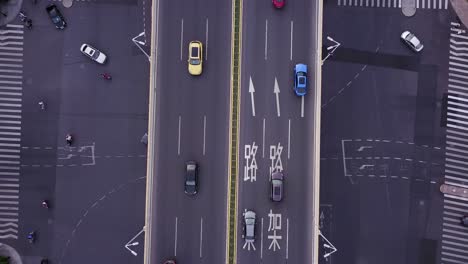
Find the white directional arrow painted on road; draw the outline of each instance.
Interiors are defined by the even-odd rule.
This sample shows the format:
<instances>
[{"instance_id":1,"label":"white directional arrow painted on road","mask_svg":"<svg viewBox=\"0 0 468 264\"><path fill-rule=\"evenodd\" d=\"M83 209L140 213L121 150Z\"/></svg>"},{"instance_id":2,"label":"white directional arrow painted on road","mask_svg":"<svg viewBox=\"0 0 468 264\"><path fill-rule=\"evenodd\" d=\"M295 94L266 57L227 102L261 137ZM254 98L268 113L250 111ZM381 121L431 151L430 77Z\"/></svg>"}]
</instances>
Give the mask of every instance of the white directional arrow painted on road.
<instances>
[{"instance_id":1,"label":"white directional arrow painted on road","mask_svg":"<svg viewBox=\"0 0 468 264\"><path fill-rule=\"evenodd\" d=\"M323 232L319 231L319 236L326 242L323 245L323 247L331 250L331 252L326 253L322 256L325 258L328 258L329 256L337 251L337 248L327 239L325 237L322 233Z\"/></svg>"},{"instance_id":2,"label":"white directional arrow painted on road","mask_svg":"<svg viewBox=\"0 0 468 264\"><path fill-rule=\"evenodd\" d=\"M133 255L135 256L139 255L133 250L128 247L135 246L139 245L139 242L135 241L134 240L141 234L145 231L145 227L143 227L141 231L140 231L123 246Z\"/></svg>"},{"instance_id":3,"label":"white directional arrow painted on road","mask_svg":"<svg viewBox=\"0 0 468 264\"><path fill-rule=\"evenodd\" d=\"M367 164L363 164L365 165L361 165L359 169L362 170L369 167L373 167L375 165Z\"/></svg>"},{"instance_id":4,"label":"white directional arrow painted on road","mask_svg":"<svg viewBox=\"0 0 468 264\"><path fill-rule=\"evenodd\" d=\"M255 116L255 110L254 93L255 91L251 76L250 75L249 86L249 92L251 96L252 113L252 116Z\"/></svg>"},{"instance_id":5,"label":"white directional arrow painted on road","mask_svg":"<svg viewBox=\"0 0 468 264\"><path fill-rule=\"evenodd\" d=\"M364 150L365 149L369 148L369 149L373 147L371 146L362 146L358 149L356 150L359 152L360 152Z\"/></svg>"},{"instance_id":6,"label":"white directional arrow painted on road","mask_svg":"<svg viewBox=\"0 0 468 264\"><path fill-rule=\"evenodd\" d=\"M280 117L280 112L279 95L280 91L279 86L277 80L277 78L275 76L274 92L276 96L277 116Z\"/></svg>"}]
</instances>

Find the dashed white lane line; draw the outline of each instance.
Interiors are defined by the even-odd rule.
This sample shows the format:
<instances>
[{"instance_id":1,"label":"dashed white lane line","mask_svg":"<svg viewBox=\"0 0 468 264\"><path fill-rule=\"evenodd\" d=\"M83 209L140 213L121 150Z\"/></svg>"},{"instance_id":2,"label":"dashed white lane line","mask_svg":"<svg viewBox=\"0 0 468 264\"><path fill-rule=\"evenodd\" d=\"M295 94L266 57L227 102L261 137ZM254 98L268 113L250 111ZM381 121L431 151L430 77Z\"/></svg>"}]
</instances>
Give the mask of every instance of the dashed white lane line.
<instances>
[{"instance_id":1,"label":"dashed white lane line","mask_svg":"<svg viewBox=\"0 0 468 264\"><path fill-rule=\"evenodd\" d=\"M266 20L265 23L265 60L267 60L267 56L268 42L268 20Z\"/></svg>"},{"instance_id":2,"label":"dashed white lane line","mask_svg":"<svg viewBox=\"0 0 468 264\"><path fill-rule=\"evenodd\" d=\"M180 140L181 134L181 116L179 116L178 123L178 155L180 155L180 142L181 138Z\"/></svg>"},{"instance_id":3,"label":"dashed white lane line","mask_svg":"<svg viewBox=\"0 0 468 264\"><path fill-rule=\"evenodd\" d=\"M175 232L174 247L174 256L177 256L177 240L178 224L178 217L175 217Z\"/></svg>"},{"instance_id":4,"label":"dashed white lane line","mask_svg":"<svg viewBox=\"0 0 468 264\"><path fill-rule=\"evenodd\" d=\"M288 159L290 159L290 153L291 137L291 119L288 119L288 151L287 156L288 154Z\"/></svg>"},{"instance_id":5,"label":"dashed white lane line","mask_svg":"<svg viewBox=\"0 0 468 264\"><path fill-rule=\"evenodd\" d=\"M205 44L205 61L207 61L208 57L208 38L209 26L208 17L206 20L206 31L205 35L206 33L205 39L206 37Z\"/></svg>"},{"instance_id":6,"label":"dashed white lane line","mask_svg":"<svg viewBox=\"0 0 468 264\"><path fill-rule=\"evenodd\" d=\"M205 155L206 147L206 115L204 116L203 131L203 155Z\"/></svg>"},{"instance_id":7,"label":"dashed white lane line","mask_svg":"<svg viewBox=\"0 0 468 264\"><path fill-rule=\"evenodd\" d=\"M290 26L290 59L292 62L293 48L293 35L294 23L291 19Z\"/></svg>"},{"instance_id":8,"label":"dashed white lane line","mask_svg":"<svg viewBox=\"0 0 468 264\"><path fill-rule=\"evenodd\" d=\"M181 19L181 27L180 42L180 59L182 62L183 46L183 37L184 25L184 21L185 20Z\"/></svg>"},{"instance_id":9,"label":"dashed white lane line","mask_svg":"<svg viewBox=\"0 0 468 264\"><path fill-rule=\"evenodd\" d=\"M203 218L201 218L200 225L200 250L199 255L201 259L202 257L202 252L203 236Z\"/></svg>"}]
</instances>

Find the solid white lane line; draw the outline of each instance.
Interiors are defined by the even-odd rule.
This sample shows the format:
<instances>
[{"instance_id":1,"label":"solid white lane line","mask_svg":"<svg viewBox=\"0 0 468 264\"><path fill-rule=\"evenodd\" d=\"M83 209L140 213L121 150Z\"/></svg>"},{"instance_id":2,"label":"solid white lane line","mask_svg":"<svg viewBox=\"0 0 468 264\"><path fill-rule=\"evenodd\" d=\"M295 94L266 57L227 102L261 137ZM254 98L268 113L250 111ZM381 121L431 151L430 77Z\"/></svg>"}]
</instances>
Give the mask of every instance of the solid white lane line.
<instances>
[{"instance_id":1,"label":"solid white lane line","mask_svg":"<svg viewBox=\"0 0 468 264\"><path fill-rule=\"evenodd\" d=\"M261 259L263 259L263 230L264 220L265 219L261 218L261 240L260 255Z\"/></svg>"},{"instance_id":2,"label":"solid white lane line","mask_svg":"<svg viewBox=\"0 0 468 264\"><path fill-rule=\"evenodd\" d=\"M203 238L202 240L203 236L203 218L201 218L200 225L200 253L199 251L200 255L200 258L202 258L202 246Z\"/></svg>"},{"instance_id":3,"label":"solid white lane line","mask_svg":"<svg viewBox=\"0 0 468 264\"><path fill-rule=\"evenodd\" d=\"M180 146L181 130L181 116L179 116L178 129L178 155L180 155Z\"/></svg>"},{"instance_id":4,"label":"solid white lane line","mask_svg":"<svg viewBox=\"0 0 468 264\"><path fill-rule=\"evenodd\" d=\"M1 108L2 107L6 106L4 107L20 107L23 105L19 104L14 104L4 103L0 103Z\"/></svg>"},{"instance_id":5,"label":"solid white lane line","mask_svg":"<svg viewBox=\"0 0 468 264\"><path fill-rule=\"evenodd\" d=\"M264 21L266 22L265 25L265 60L267 60L267 54L268 38L268 20Z\"/></svg>"},{"instance_id":6,"label":"solid white lane line","mask_svg":"<svg viewBox=\"0 0 468 264\"><path fill-rule=\"evenodd\" d=\"M7 124L21 124L21 121L14 121L0 120L0 123Z\"/></svg>"},{"instance_id":7,"label":"solid white lane line","mask_svg":"<svg viewBox=\"0 0 468 264\"><path fill-rule=\"evenodd\" d=\"M0 125L0 129L13 130L21 130L21 127L15 126L4 126Z\"/></svg>"},{"instance_id":8,"label":"solid white lane line","mask_svg":"<svg viewBox=\"0 0 468 264\"><path fill-rule=\"evenodd\" d=\"M178 229L177 231L178 225L178 219L176 216L175 221L175 238L174 242L175 240L174 249L174 256L177 256L177 233Z\"/></svg>"},{"instance_id":9,"label":"solid white lane line","mask_svg":"<svg viewBox=\"0 0 468 264\"><path fill-rule=\"evenodd\" d=\"M14 199L18 199L20 197L17 195L0 195L0 198Z\"/></svg>"},{"instance_id":10,"label":"solid white lane line","mask_svg":"<svg viewBox=\"0 0 468 264\"><path fill-rule=\"evenodd\" d=\"M262 158L264 158L265 154L265 118L263 118L263 130L262 145Z\"/></svg>"},{"instance_id":11,"label":"solid white lane line","mask_svg":"<svg viewBox=\"0 0 468 264\"><path fill-rule=\"evenodd\" d=\"M286 259L288 259L288 253L289 237L289 218L287 218L287 227L286 242Z\"/></svg>"},{"instance_id":12,"label":"solid white lane line","mask_svg":"<svg viewBox=\"0 0 468 264\"><path fill-rule=\"evenodd\" d=\"M304 117L304 96L302 96L301 101L301 117Z\"/></svg>"},{"instance_id":13,"label":"solid white lane line","mask_svg":"<svg viewBox=\"0 0 468 264\"><path fill-rule=\"evenodd\" d=\"M11 147L20 147L20 144L6 143L0 143L0 146Z\"/></svg>"},{"instance_id":14,"label":"solid white lane line","mask_svg":"<svg viewBox=\"0 0 468 264\"><path fill-rule=\"evenodd\" d=\"M20 209L17 207L4 207L2 206L1 205L0 210L6 210L17 211Z\"/></svg>"},{"instance_id":15,"label":"solid white lane line","mask_svg":"<svg viewBox=\"0 0 468 264\"><path fill-rule=\"evenodd\" d=\"M0 184L0 187L19 187L19 184L9 183L11 184L6 183L4 184Z\"/></svg>"},{"instance_id":16,"label":"solid white lane line","mask_svg":"<svg viewBox=\"0 0 468 264\"><path fill-rule=\"evenodd\" d=\"M2 154L4 155L0 155L0 158L18 158L19 160L20 156L21 155L8 155Z\"/></svg>"},{"instance_id":17,"label":"solid white lane line","mask_svg":"<svg viewBox=\"0 0 468 264\"><path fill-rule=\"evenodd\" d=\"M291 127L291 119L289 119L288 122L288 159L290 159L290 143Z\"/></svg>"},{"instance_id":18,"label":"solid white lane line","mask_svg":"<svg viewBox=\"0 0 468 264\"><path fill-rule=\"evenodd\" d=\"M21 140L20 138L12 138L0 137L0 141L10 141L10 142L12 141L17 142Z\"/></svg>"},{"instance_id":19,"label":"solid white lane line","mask_svg":"<svg viewBox=\"0 0 468 264\"><path fill-rule=\"evenodd\" d=\"M206 145L206 114L204 117L203 133L203 155L205 155Z\"/></svg>"},{"instance_id":20,"label":"solid white lane line","mask_svg":"<svg viewBox=\"0 0 468 264\"><path fill-rule=\"evenodd\" d=\"M207 61L208 57L208 36L209 28L208 17L206 20L206 35L205 50L205 61Z\"/></svg>"},{"instance_id":21,"label":"solid white lane line","mask_svg":"<svg viewBox=\"0 0 468 264\"><path fill-rule=\"evenodd\" d=\"M21 91L22 89L22 87L18 87L4 86L0 86L0 89L5 90L14 90ZM22 85L21 84L20 81L18 84Z\"/></svg>"},{"instance_id":22,"label":"solid white lane line","mask_svg":"<svg viewBox=\"0 0 468 264\"><path fill-rule=\"evenodd\" d=\"M0 100L4 101L15 102L20 102L23 100L20 98L0 98Z\"/></svg>"},{"instance_id":23,"label":"solid white lane line","mask_svg":"<svg viewBox=\"0 0 468 264\"><path fill-rule=\"evenodd\" d=\"M0 131L0 135L4 135L17 136L21 136L21 133L19 132L6 132Z\"/></svg>"},{"instance_id":24,"label":"solid white lane line","mask_svg":"<svg viewBox=\"0 0 468 264\"><path fill-rule=\"evenodd\" d=\"M0 169L11 170L20 170L20 167L14 166L0 166Z\"/></svg>"},{"instance_id":25,"label":"solid white lane line","mask_svg":"<svg viewBox=\"0 0 468 264\"><path fill-rule=\"evenodd\" d=\"M184 21L185 20L181 19L181 27L180 42L180 59L182 62L182 55L183 51L182 53L183 47L183 37L184 25Z\"/></svg>"},{"instance_id":26,"label":"solid white lane line","mask_svg":"<svg viewBox=\"0 0 468 264\"><path fill-rule=\"evenodd\" d=\"M291 21L290 28L291 28L290 33L290 59L292 62L293 46L293 21Z\"/></svg>"}]
</instances>

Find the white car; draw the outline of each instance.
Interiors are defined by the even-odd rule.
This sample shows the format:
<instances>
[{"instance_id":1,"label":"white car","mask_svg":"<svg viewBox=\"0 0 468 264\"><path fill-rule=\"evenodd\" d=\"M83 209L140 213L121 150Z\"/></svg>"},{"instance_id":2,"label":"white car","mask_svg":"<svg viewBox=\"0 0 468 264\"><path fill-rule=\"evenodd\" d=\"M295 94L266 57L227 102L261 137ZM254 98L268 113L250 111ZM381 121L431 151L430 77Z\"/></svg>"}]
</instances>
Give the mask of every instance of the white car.
<instances>
[{"instance_id":1,"label":"white car","mask_svg":"<svg viewBox=\"0 0 468 264\"><path fill-rule=\"evenodd\" d=\"M420 52L423 48L424 47L423 45L420 41L415 35L408 31L404 31L401 35L401 38L410 48L416 52Z\"/></svg>"},{"instance_id":2,"label":"white car","mask_svg":"<svg viewBox=\"0 0 468 264\"><path fill-rule=\"evenodd\" d=\"M106 55L90 45L85 43L81 45L80 51L87 56L93 60L101 64L104 64L106 60Z\"/></svg>"}]
</instances>

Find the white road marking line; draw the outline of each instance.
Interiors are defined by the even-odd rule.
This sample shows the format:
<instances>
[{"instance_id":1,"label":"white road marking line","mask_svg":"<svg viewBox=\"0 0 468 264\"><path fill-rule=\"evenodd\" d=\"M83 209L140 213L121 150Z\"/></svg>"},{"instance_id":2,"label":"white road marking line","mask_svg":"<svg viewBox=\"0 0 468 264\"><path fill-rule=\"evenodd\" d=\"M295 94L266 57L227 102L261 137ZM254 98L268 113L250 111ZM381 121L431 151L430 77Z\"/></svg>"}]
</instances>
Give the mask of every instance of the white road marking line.
<instances>
[{"instance_id":1,"label":"white road marking line","mask_svg":"<svg viewBox=\"0 0 468 264\"><path fill-rule=\"evenodd\" d=\"M286 242L286 259L288 259L288 254L289 250L288 252L289 238L289 218L287 218L287 227Z\"/></svg>"},{"instance_id":2,"label":"white road marking line","mask_svg":"<svg viewBox=\"0 0 468 264\"><path fill-rule=\"evenodd\" d=\"M267 55L268 39L268 20L266 20L265 23L265 60L267 60Z\"/></svg>"},{"instance_id":3,"label":"white road marking line","mask_svg":"<svg viewBox=\"0 0 468 264\"><path fill-rule=\"evenodd\" d=\"M183 51L182 53L183 47L183 37L184 25L184 21L185 20L181 19L181 28L180 43L180 59L182 62L182 57Z\"/></svg>"},{"instance_id":4,"label":"white road marking line","mask_svg":"<svg viewBox=\"0 0 468 264\"><path fill-rule=\"evenodd\" d=\"M291 127L291 119L289 119L288 122L288 159L290 159L290 143Z\"/></svg>"},{"instance_id":5,"label":"white road marking line","mask_svg":"<svg viewBox=\"0 0 468 264\"><path fill-rule=\"evenodd\" d=\"M261 259L263 259L263 230L264 220L265 219L261 218L261 240L260 255Z\"/></svg>"},{"instance_id":6,"label":"white road marking line","mask_svg":"<svg viewBox=\"0 0 468 264\"><path fill-rule=\"evenodd\" d=\"M178 219L176 216L175 221L175 238L174 242L175 240L174 249L174 256L177 256L177 233L178 229L177 231L178 225Z\"/></svg>"},{"instance_id":7,"label":"white road marking line","mask_svg":"<svg viewBox=\"0 0 468 264\"><path fill-rule=\"evenodd\" d=\"M293 46L293 21L291 21L290 26L291 30L289 31L291 31L290 36L290 59L292 62Z\"/></svg>"},{"instance_id":8,"label":"white road marking line","mask_svg":"<svg viewBox=\"0 0 468 264\"><path fill-rule=\"evenodd\" d=\"M262 158L264 158L265 154L265 117L263 120L263 130L262 145Z\"/></svg>"},{"instance_id":9,"label":"white road marking line","mask_svg":"<svg viewBox=\"0 0 468 264\"><path fill-rule=\"evenodd\" d=\"M205 155L206 143L206 114L204 117L203 133L203 155Z\"/></svg>"},{"instance_id":10,"label":"white road marking line","mask_svg":"<svg viewBox=\"0 0 468 264\"><path fill-rule=\"evenodd\" d=\"M203 236L203 218L201 218L200 225L200 258L202 258L202 246L203 238L202 240Z\"/></svg>"},{"instance_id":11,"label":"white road marking line","mask_svg":"<svg viewBox=\"0 0 468 264\"><path fill-rule=\"evenodd\" d=\"M306 96L302 96L301 101L301 117L304 117L304 97Z\"/></svg>"},{"instance_id":12,"label":"white road marking line","mask_svg":"<svg viewBox=\"0 0 468 264\"><path fill-rule=\"evenodd\" d=\"M180 146L181 130L181 116L179 116L178 129L178 155L180 155Z\"/></svg>"},{"instance_id":13,"label":"white road marking line","mask_svg":"<svg viewBox=\"0 0 468 264\"><path fill-rule=\"evenodd\" d=\"M205 61L207 61L208 57L208 34L209 28L208 17L206 20L206 35L205 50Z\"/></svg>"}]
</instances>

